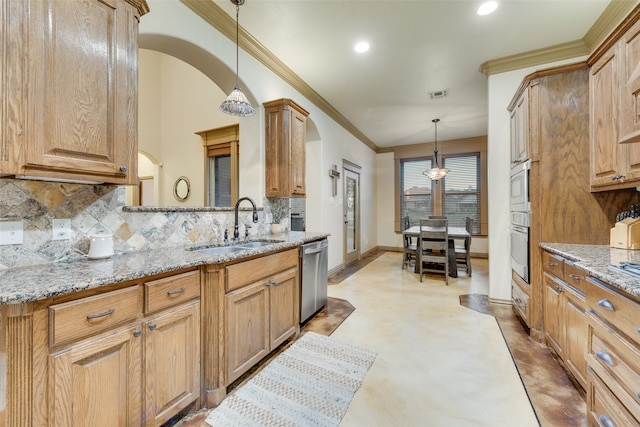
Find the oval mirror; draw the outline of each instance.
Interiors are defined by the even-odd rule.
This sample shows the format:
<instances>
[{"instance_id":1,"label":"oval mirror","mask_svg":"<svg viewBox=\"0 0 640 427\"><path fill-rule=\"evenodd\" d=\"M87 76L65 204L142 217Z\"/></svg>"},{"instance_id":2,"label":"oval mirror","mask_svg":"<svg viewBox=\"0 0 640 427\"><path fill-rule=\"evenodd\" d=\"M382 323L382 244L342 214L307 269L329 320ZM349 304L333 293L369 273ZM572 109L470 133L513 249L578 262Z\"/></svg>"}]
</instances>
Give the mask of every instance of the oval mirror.
<instances>
[{"instance_id":1,"label":"oval mirror","mask_svg":"<svg viewBox=\"0 0 640 427\"><path fill-rule=\"evenodd\" d=\"M190 183L187 177L181 175L176 181L174 185L174 196L178 201L183 202L189 197L190 187Z\"/></svg>"}]
</instances>

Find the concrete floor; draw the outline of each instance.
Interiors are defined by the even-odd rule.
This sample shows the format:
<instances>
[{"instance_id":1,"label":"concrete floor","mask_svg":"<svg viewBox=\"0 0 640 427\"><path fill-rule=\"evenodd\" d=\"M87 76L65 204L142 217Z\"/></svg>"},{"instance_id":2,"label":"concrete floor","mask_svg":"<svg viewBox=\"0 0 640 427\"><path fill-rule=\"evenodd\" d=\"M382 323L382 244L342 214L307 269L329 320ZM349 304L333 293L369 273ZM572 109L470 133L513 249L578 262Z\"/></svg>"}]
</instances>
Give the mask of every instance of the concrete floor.
<instances>
[{"instance_id":1,"label":"concrete floor","mask_svg":"<svg viewBox=\"0 0 640 427\"><path fill-rule=\"evenodd\" d=\"M339 301L306 325L305 330L313 330L378 351L378 357L355 396L340 426L503 426L508 427L586 425L586 410L583 399L546 348L530 339L508 306L488 304L485 296L488 291L488 261L483 259L473 259L473 277L469 278L461 269L458 279L450 278L448 287L440 275L427 276L422 283L412 270L400 270L402 254L387 252L368 257L330 278L329 297L349 301L345 304ZM181 427L204 426L205 413L180 422Z\"/></svg>"}]
</instances>

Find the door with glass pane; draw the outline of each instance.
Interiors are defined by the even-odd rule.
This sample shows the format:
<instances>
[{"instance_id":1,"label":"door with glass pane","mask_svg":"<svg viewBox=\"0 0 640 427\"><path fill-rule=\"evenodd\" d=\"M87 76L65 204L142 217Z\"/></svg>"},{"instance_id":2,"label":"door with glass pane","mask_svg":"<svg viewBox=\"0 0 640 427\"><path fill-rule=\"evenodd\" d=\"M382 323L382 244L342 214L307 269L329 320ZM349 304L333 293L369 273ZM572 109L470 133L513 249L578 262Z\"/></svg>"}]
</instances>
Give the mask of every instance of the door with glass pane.
<instances>
[{"instance_id":1,"label":"door with glass pane","mask_svg":"<svg viewBox=\"0 0 640 427\"><path fill-rule=\"evenodd\" d=\"M343 204L344 226L343 234L344 236L344 254L345 264L348 264L359 259L360 255L360 196L359 192L360 182L359 167L345 162L343 165L344 186L343 191Z\"/></svg>"}]
</instances>

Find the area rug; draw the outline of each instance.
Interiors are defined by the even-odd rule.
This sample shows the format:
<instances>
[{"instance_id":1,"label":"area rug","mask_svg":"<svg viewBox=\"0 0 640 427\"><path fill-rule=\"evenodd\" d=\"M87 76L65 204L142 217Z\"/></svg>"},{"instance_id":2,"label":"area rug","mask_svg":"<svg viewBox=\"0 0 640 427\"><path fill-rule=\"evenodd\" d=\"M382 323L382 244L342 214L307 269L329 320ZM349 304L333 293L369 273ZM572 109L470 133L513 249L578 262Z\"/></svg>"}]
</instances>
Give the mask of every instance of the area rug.
<instances>
[{"instance_id":1,"label":"area rug","mask_svg":"<svg viewBox=\"0 0 640 427\"><path fill-rule=\"evenodd\" d=\"M312 332L307 332L282 353L266 365L257 375L234 391L216 408L207 417L206 422L213 427L243 426L338 426L351 401L376 357L377 352Z\"/></svg>"}]
</instances>

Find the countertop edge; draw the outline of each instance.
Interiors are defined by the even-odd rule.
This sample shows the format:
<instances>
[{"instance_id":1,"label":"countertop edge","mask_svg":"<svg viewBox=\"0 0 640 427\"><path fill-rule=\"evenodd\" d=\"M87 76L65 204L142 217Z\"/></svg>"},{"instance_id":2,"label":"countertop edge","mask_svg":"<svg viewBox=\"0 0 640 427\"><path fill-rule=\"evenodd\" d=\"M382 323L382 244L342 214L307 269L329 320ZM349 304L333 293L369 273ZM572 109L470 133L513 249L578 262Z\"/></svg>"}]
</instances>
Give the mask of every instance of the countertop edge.
<instances>
[{"instance_id":1,"label":"countertop edge","mask_svg":"<svg viewBox=\"0 0 640 427\"><path fill-rule=\"evenodd\" d=\"M296 247L303 244L327 238L331 234L325 233L293 232L281 235L254 236L250 240L274 240L273 244L257 248L253 248L231 253L209 255L199 253L193 250L194 246L171 247L117 254L108 258L97 260L85 259L0 270L0 305L28 303L53 297L101 287L188 268L211 264L221 264Z\"/></svg>"}]
</instances>

